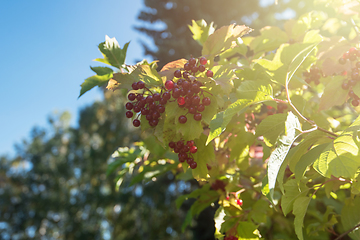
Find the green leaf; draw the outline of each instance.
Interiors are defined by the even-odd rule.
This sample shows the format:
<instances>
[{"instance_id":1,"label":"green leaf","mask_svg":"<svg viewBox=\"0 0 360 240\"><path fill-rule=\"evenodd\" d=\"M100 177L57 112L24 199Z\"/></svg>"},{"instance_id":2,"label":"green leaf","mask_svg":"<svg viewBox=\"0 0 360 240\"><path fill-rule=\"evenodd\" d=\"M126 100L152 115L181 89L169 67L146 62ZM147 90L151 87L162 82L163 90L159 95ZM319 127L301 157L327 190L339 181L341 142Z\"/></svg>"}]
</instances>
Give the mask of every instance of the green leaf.
<instances>
[{"instance_id":1,"label":"green leaf","mask_svg":"<svg viewBox=\"0 0 360 240\"><path fill-rule=\"evenodd\" d=\"M132 83L139 81L143 81L150 88L156 86L161 86L162 82L161 78L155 69L154 69L149 65L138 65L135 70L133 70L130 74L128 73L115 73L113 77L113 79L117 81L119 85L119 87L123 89L132 90Z\"/></svg>"},{"instance_id":2,"label":"green leaf","mask_svg":"<svg viewBox=\"0 0 360 240\"><path fill-rule=\"evenodd\" d=\"M343 227L345 231L349 230L353 228L360 223L360 197L358 196L353 199L354 200L348 199L345 203L345 204L341 212L341 220ZM355 230L348 234L353 240L360 239L360 229L358 226Z\"/></svg>"},{"instance_id":3,"label":"green leaf","mask_svg":"<svg viewBox=\"0 0 360 240\"><path fill-rule=\"evenodd\" d=\"M286 128L285 133L286 134L279 138L276 149L272 152L268 161L268 166L267 171L269 188L271 200L272 202L275 185L280 168L288 153L293 143L296 139L295 133L296 133L295 129L300 129L300 124L296 116L291 112L289 111L287 119L285 123Z\"/></svg>"},{"instance_id":4,"label":"green leaf","mask_svg":"<svg viewBox=\"0 0 360 240\"><path fill-rule=\"evenodd\" d=\"M207 38L207 39L203 45L202 55L205 56L209 56L210 60L211 56L215 56L219 54L223 51L231 47L232 42L236 40L239 37L241 37L246 34L252 31L253 30L248 27L244 25L240 26L241 25L234 26L236 25L231 25L227 26L224 26L217 30Z\"/></svg>"},{"instance_id":5,"label":"green leaf","mask_svg":"<svg viewBox=\"0 0 360 240\"><path fill-rule=\"evenodd\" d=\"M294 205L295 200L301 197L305 197L309 191L309 187L308 189L305 184L301 184L299 187L295 179L289 179L284 185L284 191L286 193L282 196L281 201L281 207L283 212L285 216L294 209L298 207L299 206Z\"/></svg>"},{"instance_id":6,"label":"green leaf","mask_svg":"<svg viewBox=\"0 0 360 240\"><path fill-rule=\"evenodd\" d=\"M330 82L325 86L324 92L321 97L319 107L319 111L324 110L326 110L333 106L338 105L338 106L343 104L346 100L348 96L348 90L344 90L342 87L343 80L343 76L337 76L332 78Z\"/></svg>"},{"instance_id":7,"label":"green leaf","mask_svg":"<svg viewBox=\"0 0 360 240\"><path fill-rule=\"evenodd\" d=\"M215 157L214 148L211 144L209 145L205 145L206 140L207 136L203 134L201 134L200 138L196 140L195 141L195 146L196 144L198 150L194 155L193 153L194 161L198 163L196 168L192 170L193 176L194 178L198 180L202 180L207 178L208 169L207 168L207 163L212 164L210 163L215 163Z\"/></svg>"},{"instance_id":8,"label":"green leaf","mask_svg":"<svg viewBox=\"0 0 360 240\"><path fill-rule=\"evenodd\" d=\"M288 67L286 78L286 84L287 86L295 73L301 65L306 59L314 49L315 49L319 42L314 42L316 43L311 44L303 49L295 56L291 62Z\"/></svg>"},{"instance_id":9,"label":"green leaf","mask_svg":"<svg viewBox=\"0 0 360 240\"><path fill-rule=\"evenodd\" d=\"M109 79L111 79L113 76L112 72L111 74L101 75L103 76L95 75L90 77L86 79L85 80L81 85L81 88L79 97L80 97L85 93L93 88L93 87L98 86L100 87L101 86L107 83Z\"/></svg>"},{"instance_id":10,"label":"green leaf","mask_svg":"<svg viewBox=\"0 0 360 240\"><path fill-rule=\"evenodd\" d=\"M292 153L288 155L289 159L289 167L292 172L295 172L295 167L299 161L302 156L315 144L319 141L324 142L330 142L331 140L326 133L319 131L315 131L308 134L307 135L296 147L292 148Z\"/></svg>"},{"instance_id":11,"label":"green leaf","mask_svg":"<svg viewBox=\"0 0 360 240\"><path fill-rule=\"evenodd\" d=\"M274 146L277 140L285 131L285 122L287 118L287 114L275 114L267 117L263 120L261 122L256 129L256 137L262 136L264 137L264 141L267 146L272 147Z\"/></svg>"},{"instance_id":12,"label":"green leaf","mask_svg":"<svg viewBox=\"0 0 360 240\"><path fill-rule=\"evenodd\" d=\"M122 65L125 63L125 59L128 46L130 42L129 42L124 45L123 49L121 49L116 39L114 38L109 38L106 34L105 38L105 42L100 43L98 47L104 57L105 58L98 58L93 61L97 61L110 65L119 69L121 69Z\"/></svg>"},{"instance_id":13,"label":"green leaf","mask_svg":"<svg viewBox=\"0 0 360 240\"><path fill-rule=\"evenodd\" d=\"M250 99L254 101L252 102L258 102L266 100L272 100L273 98L273 91L271 86L268 82L264 81L254 81L246 80L248 81L243 81L237 90L237 97L243 99Z\"/></svg>"},{"instance_id":14,"label":"green leaf","mask_svg":"<svg viewBox=\"0 0 360 240\"><path fill-rule=\"evenodd\" d=\"M257 230L257 226L254 223L250 222L246 222L240 221L237 226L238 239L241 240L256 240L261 239L258 237L260 236L253 233Z\"/></svg>"},{"instance_id":15,"label":"green leaf","mask_svg":"<svg viewBox=\"0 0 360 240\"><path fill-rule=\"evenodd\" d=\"M236 78L236 76L232 69L229 69L228 66L219 65L214 67L210 69L213 71L214 75L212 78L215 81L216 85L219 85L227 95L228 95L233 88L233 84L232 80Z\"/></svg>"},{"instance_id":16,"label":"green leaf","mask_svg":"<svg viewBox=\"0 0 360 240\"><path fill-rule=\"evenodd\" d=\"M239 87L237 91L238 100L228 106L226 110L222 112L220 112L214 116L210 123L210 133L207 140L206 144L207 144L222 133L224 131L234 115L243 113L246 109L246 108L252 104L258 103L270 100L272 100L272 88L270 84L264 84L263 82L249 81L244 81Z\"/></svg>"},{"instance_id":17,"label":"green leaf","mask_svg":"<svg viewBox=\"0 0 360 240\"><path fill-rule=\"evenodd\" d=\"M112 74L113 72L113 70L111 68L105 67L90 67L92 71L93 70L97 75L101 76L103 75Z\"/></svg>"},{"instance_id":18,"label":"green leaf","mask_svg":"<svg viewBox=\"0 0 360 240\"><path fill-rule=\"evenodd\" d=\"M214 116L210 123L210 132L207 139L206 144L207 144L222 133L224 131L225 131L226 127L231 120L234 115L239 111L239 115L240 114L242 110L243 112L245 108L253 103L251 100L245 99L239 99L228 107L226 110L218 113Z\"/></svg>"},{"instance_id":19,"label":"green leaf","mask_svg":"<svg viewBox=\"0 0 360 240\"><path fill-rule=\"evenodd\" d=\"M253 145L254 142L256 138L255 137L252 133L248 132L242 132L235 137L232 136L229 140L227 144L227 145L231 150L230 154L230 158L231 160L235 159L237 164L239 165L244 160L248 159L249 150L251 145Z\"/></svg>"},{"instance_id":20,"label":"green leaf","mask_svg":"<svg viewBox=\"0 0 360 240\"><path fill-rule=\"evenodd\" d=\"M329 144L322 144L315 147L308 152L302 155L295 167L295 178L299 184L304 175L306 170L308 166L312 165L328 145Z\"/></svg>"},{"instance_id":21,"label":"green leaf","mask_svg":"<svg viewBox=\"0 0 360 240\"><path fill-rule=\"evenodd\" d=\"M295 206L293 212L293 213L295 216L294 224L295 226L295 232L299 239L299 240L303 240L303 230L302 232L303 226L303 221L309 204L311 199L310 197L300 197L295 200L294 205Z\"/></svg>"},{"instance_id":22,"label":"green leaf","mask_svg":"<svg viewBox=\"0 0 360 240\"><path fill-rule=\"evenodd\" d=\"M268 26L266 27L265 27L260 30L260 34L259 36L254 38L254 40L250 43L250 47L255 53L271 51L279 47L280 45L289 41L287 34L278 27Z\"/></svg>"},{"instance_id":23,"label":"green leaf","mask_svg":"<svg viewBox=\"0 0 360 240\"><path fill-rule=\"evenodd\" d=\"M267 216L270 209L269 202L263 199L258 199L252 207L252 209L250 213L251 219L256 223L266 223L267 219Z\"/></svg>"},{"instance_id":24,"label":"green leaf","mask_svg":"<svg viewBox=\"0 0 360 240\"><path fill-rule=\"evenodd\" d=\"M209 35L213 33L215 31L215 27L213 26L213 22L210 23L210 25L207 25L206 21L202 19L197 21L192 20L192 25L188 25L188 26L191 31L193 35L193 39L197 41L200 45L203 45L206 41Z\"/></svg>"},{"instance_id":25,"label":"green leaf","mask_svg":"<svg viewBox=\"0 0 360 240\"><path fill-rule=\"evenodd\" d=\"M360 117L358 117L352 125L348 128L338 137L331 143L328 144L324 151L314 163L313 166L315 170L319 172L322 176L330 178L332 175L336 177L353 178L355 174L360 166L360 156L359 147L360 143L358 137L358 133L360 130Z\"/></svg>"}]
</instances>

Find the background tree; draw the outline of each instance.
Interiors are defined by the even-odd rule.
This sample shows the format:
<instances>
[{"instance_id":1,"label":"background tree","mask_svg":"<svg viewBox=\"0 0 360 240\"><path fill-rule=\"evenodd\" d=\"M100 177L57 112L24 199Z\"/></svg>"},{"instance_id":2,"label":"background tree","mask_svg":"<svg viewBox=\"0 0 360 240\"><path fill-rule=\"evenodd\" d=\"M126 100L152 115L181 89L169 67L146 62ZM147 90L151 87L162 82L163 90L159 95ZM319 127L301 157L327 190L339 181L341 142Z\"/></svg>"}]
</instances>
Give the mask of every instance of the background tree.
<instances>
[{"instance_id":1,"label":"background tree","mask_svg":"<svg viewBox=\"0 0 360 240\"><path fill-rule=\"evenodd\" d=\"M125 121L124 104L124 98L119 90L118 92L106 92L104 101L95 103L81 110L78 128L71 128L68 123L70 116L66 113L56 116L51 116L49 120L50 128L34 128L31 133L31 141L17 145L17 156L13 159L1 158L0 177L1 190L0 195L0 233L1 239L38 239L42 237L60 239L189 239L199 230L187 230L181 234L181 226L186 214L181 210L176 209L175 200L179 195L189 192L192 187L189 183L174 180L174 175L170 172L151 181L144 185L140 182L130 186L130 178L125 178L120 192L114 181L116 174L106 175L106 170L112 154L119 146L130 146L139 139L139 132L127 126L129 122ZM203 234L203 238L196 239L213 239L213 230ZM201 222L213 221L208 217ZM183 207L185 211L189 208L191 201L188 205Z\"/></svg>"},{"instance_id":2,"label":"background tree","mask_svg":"<svg viewBox=\"0 0 360 240\"><path fill-rule=\"evenodd\" d=\"M234 0L226 0L222 1L212 0L201 0L197 1L185 0L175 0L171 1L165 0L145 0L145 9L140 12L138 19L151 24L134 28L144 33L153 39L156 49L152 49L149 45L143 43L145 54L151 56L156 60L160 61L159 65L160 69L165 63L182 58L188 59L192 56L200 56L201 46L196 42L192 38L191 32L187 26L192 24L192 20L198 20L203 19L208 23L214 22L218 28L222 26L234 23L242 25L245 24L255 30L256 35L262 27L270 25L282 27L286 18L295 17L311 10L315 10L319 7L313 5L313 1L280 0L277 6L272 0L266 1L258 0L254 1ZM165 23L165 29L154 29L152 23Z\"/></svg>"}]
</instances>

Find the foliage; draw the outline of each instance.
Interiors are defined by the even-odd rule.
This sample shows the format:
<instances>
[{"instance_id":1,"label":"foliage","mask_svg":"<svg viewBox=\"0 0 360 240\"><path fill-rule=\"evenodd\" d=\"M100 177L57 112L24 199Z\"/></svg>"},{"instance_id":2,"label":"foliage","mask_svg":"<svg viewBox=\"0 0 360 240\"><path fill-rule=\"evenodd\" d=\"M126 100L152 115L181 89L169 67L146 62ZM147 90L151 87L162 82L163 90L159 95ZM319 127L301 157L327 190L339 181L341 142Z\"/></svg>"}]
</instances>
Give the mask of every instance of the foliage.
<instances>
[{"instance_id":1,"label":"foliage","mask_svg":"<svg viewBox=\"0 0 360 240\"><path fill-rule=\"evenodd\" d=\"M323 11L312 11L285 23L284 30L275 26L262 27L258 35L252 35L249 27L232 25L224 26L213 31L202 21L194 21L191 27L195 40L202 44L202 57L209 59L204 67L212 73L187 71L183 59L168 63L157 73L156 62L150 63L144 61L132 67L109 64L120 72L114 73L108 84L109 89L121 88L138 96L152 96L156 93L175 92L164 83L172 81L180 85L179 70L187 82L200 83L200 95L208 94L212 104L202 114L202 122L190 120L184 124L177 119L187 113L174 95L165 105L165 111L154 125L147 124L145 116L137 111L129 117L141 120L141 129L154 137L150 140L146 140L135 149L122 150L115 155L115 163L109 166L109 172L119 170L117 181L119 186L125 173L133 174L132 182L150 181L152 177L171 171L181 180L196 179L203 187L177 199L178 207L185 199L194 198L194 202L186 217L183 228L191 224L191 219L208 206L218 206L215 216L215 236L219 239L229 239L233 236L242 239L340 239L347 235L353 239L358 239L358 204L359 192L360 142L359 138L360 120L357 113L359 109L360 51L356 49L360 34L358 29L360 4L356 1L350 1L345 4L341 1L315 1L316 6ZM192 155L198 165L194 167L170 151L168 143L193 140L199 150ZM139 89L135 86L139 81L145 83L145 88Z\"/></svg>"},{"instance_id":2,"label":"foliage","mask_svg":"<svg viewBox=\"0 0 360 240\"><path fill-rule=\"evenodd\" d=\"M17 146L17 156L13 158L0 157L0 238L5 239L143 239L147 237L151 239L190 239L194 235L199 235L202 231L200 226L193 229L188 229L181 235L181 225L186 215L186 210L190 208L191 201L186 201L182 209L177 209L175 203L176 198L196 188L196 184L174 179L174 175L169 172L153 179L145 185L136 183L129 173L122 176L121 192L113 179L118 176L114 173L106 175L107 167L116 166L117 162L111 158L111 154L120 146L125 145L129 146L129 150L146 146L134 145L139 139L139 132L124 126L128 124L124 116L124 98L121 92L105 92L105 100L90 105L81 110L78 127L69 127L69 113L49 117L50 128L34 128L31 134L31 139ZM198 220L207 225L212 225L212 218L205 215ZM148 221L155 216L159 219L155 222ZM138 150L133 153L138 155Z\"/></svg>"},{"instance_id":3,"label":"foliage","mask_svg":"<svg viewBox=\"0 0 360 240\"><path fill-rule=\"evenodd\" d=\"M137 17L143 24L134 27L136 30L149 36L153 41L155 48L151 47L146 42L142 43L145 49L145 55L149 55L158 60L160 68L167 63L182 58L189 58L192 56L199 56L201 53L201 45L208 34L204 34L204 39L200 40L196 29L203 29L205 33L212 31L215 25L219 28L234 23L245 23L257 33L262 28L267 25L278 26L282 26L284 21L281 16L284 12L299 16L310 10L317 10L317 6L312 4L312 0L305 0L306 4L301 4L296 0L279 0L277 5L273 4L274 1L265 1L255 0L251 1L231 0L199 0L195 1L187 0L144 0L144 8ZM201 28L194 26L190 27L191 31L194 31L194 42L187 28L188 25L192 25L193 19L204 19L198 22ZM156 23L158 27L154 27L152 23ZM211 22L216 23L211 26Z\"/></svg>"}]
</instances>

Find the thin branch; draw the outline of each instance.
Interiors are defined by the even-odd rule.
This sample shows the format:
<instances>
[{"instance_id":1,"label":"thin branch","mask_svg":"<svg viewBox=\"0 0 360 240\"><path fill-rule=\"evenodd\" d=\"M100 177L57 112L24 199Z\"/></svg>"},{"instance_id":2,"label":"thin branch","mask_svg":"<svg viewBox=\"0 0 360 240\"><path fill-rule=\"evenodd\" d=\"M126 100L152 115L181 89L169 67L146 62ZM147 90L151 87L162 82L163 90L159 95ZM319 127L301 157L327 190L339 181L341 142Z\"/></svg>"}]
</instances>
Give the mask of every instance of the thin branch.
<instances>
[{"instance_id":1,"label":"thin branch","mask_svg":"<svg viewBox=\"0 0 360 240\"><path fill-rule=\"evenodd\" d=\"M299 111L293 104L291 101L288 87L288 83L286 83L285 86L286 95L288 103L292 109L296 112L298 116L315 128L320 131L324 132L331 135L335 137L338 137L338 135L332 132L322 128L318 126L317 126L315 122L309 119L302 115Z\"/></svg>"},{"instance_id":2,"label":"thin branch","mask_svg":"<svg viewBox=\"0 0 360 240\"><path fill-rule=\"evenodd\" d=\"M352 228L343 233L334 240L339 240L343 238L343 237L347 235L354 230L359 227L360 227L360 223L358 224Z\"/></svg>"}]
</instances>

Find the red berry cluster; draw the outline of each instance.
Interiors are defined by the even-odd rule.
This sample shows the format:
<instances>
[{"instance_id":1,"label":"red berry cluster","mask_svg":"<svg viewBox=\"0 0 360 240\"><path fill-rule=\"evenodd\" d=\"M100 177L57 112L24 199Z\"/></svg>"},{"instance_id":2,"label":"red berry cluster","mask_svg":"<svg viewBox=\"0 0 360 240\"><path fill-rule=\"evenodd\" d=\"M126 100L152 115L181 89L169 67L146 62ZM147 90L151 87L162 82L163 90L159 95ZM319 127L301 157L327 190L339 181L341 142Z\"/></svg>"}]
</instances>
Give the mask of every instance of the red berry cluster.
<instances>
[{"instance_id":1,"label":"red berry cluster","mask_svg":"<svg viewBox=\"0 0 360 240\"><path fill-rule=\"evenodd\" d=\"M140 115L144 115L150 126L154 127L158 124L160 116L165 110L165 105L171 97L170 93L166 92L162 93L152 93L149 89L145 87L145 83L141 81L132 83L132 89L137 90L144 89L143 93L130 93L128 96L129 102L126 103L125 107L128 111L126 113L126 117L132 118L134 114L139 113L136 119L133 120L133 124L136 128L140 126L140 120L138 119Z\"/></svg>"},{"instance_id":2,"label":"red berry cluster","mask_svg":"<svg viewBox=\"0 0 360 240\"><path fill-rule=\"evenodd\" d=\"M175 153L178 153L178 157L180 162L185 162L185 161L189 164L192 169L194 169L197 167L197 163L195 162L193 157L192 154L197 152L197 148L193 140L188 141L187 140L186 145L183 140L180 140L176 142L171 141L169 144L169 147L172 148Z\"/></svg>"},{"instance_id":3,"label":"red berry cluster","mask_svg":"<svg viewBox=\"0 0 360 240\"><path fill-rule=\"evenodd\" d=\"M359 71L360 67L360 61L357 61L353 66L355 66L351 69L351 73L349 74L346 72L343 73L344 76L349 76L348 78L343 80L342 87L345 90L349 90L348 94L351 99L352 97L352 101L351 104L355 107L360 105L360 98L354 93L352 89L360 80L360 75ZM348 60L352 62L357 60L358 57L360 57L360 50L359 50L354 47L352 47L347 52L343 54L342 58L338 59L340 64L345 64Z\"/></svg>"},{"instance_id":4,"label":"red berry cluster","mask_svg":"<svg viewBox=\"0 0 360 240\"><path fill-rule=\"evenodd\" d=\"M317 85L320 83L320 79L322 75L322 71L317 67L316 66L312 66L309 71L304 72L303 75L305 77L305 81L309 84L312 82L314 82L316 86Z\"/></svg>"},{"instance_id":5,"label":"red berry cluster","mask_svg":"<svg viewBox=\"0 0 360 240\"><path fill-rule=\"evenodd\" d=\"M238 240L238 238L234 236L227 236L222 240Z\"/></svg>"},{"instance_id":6,"label":"red berry cluster","mask_svg":"<svg viewBox=\"0 0 360 240\"><path fill-rule=\"evenodd\" d=\"M190 77L191 73L194 74L199 71L204 73L205 69L205 64L207 63L207 59L204 57L202 57L198 60L194 58L190 58L188 62L184 64L184 69L179 69L174 72L174 77L178 79L175 83L173 80L167 80L165 83L165 88L171 93L173 98L176 99L179 107L187 109L187 113L179 117L179 122L183 124L187 122L187 118L186 116L188 113L193 114L193 118L197 121L202 121L202 116L201 112L205 111L205 106L211 105L211 99L208 97L204 97L204 90L200 88L202 85L202 83L196 80L191 80ZM205 73L209 77L213 77L213 72L209 70Z\"/></svg>"},{"instance_id":7,"label":"red berry cluster","mask_svg":"<svg viewBox=\"0 0 360 240\"><path fill-rule=\"evenodd\" d=\"M347 60L352 61L358 60L357 59L359 56L360 58L360 50L356 49L358 48L353 47L351 48L346 52L343 55L339 60L339 63L343 65L346 64Z\"/></svg>"},{"instance_id":8,"label":"red berry cluster","mask_svg":"<svg viewBox=\"0 0 360 240\"><path fill-rule=\"evenodd\" d=\"M215 179L217 180L213 183L212 183L211 187L213 190L217 190L220 189L225 192L225 188L226 184L222 181L218 179Z\"/></svg>"}]
</instances>

